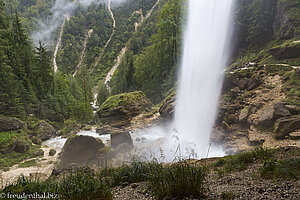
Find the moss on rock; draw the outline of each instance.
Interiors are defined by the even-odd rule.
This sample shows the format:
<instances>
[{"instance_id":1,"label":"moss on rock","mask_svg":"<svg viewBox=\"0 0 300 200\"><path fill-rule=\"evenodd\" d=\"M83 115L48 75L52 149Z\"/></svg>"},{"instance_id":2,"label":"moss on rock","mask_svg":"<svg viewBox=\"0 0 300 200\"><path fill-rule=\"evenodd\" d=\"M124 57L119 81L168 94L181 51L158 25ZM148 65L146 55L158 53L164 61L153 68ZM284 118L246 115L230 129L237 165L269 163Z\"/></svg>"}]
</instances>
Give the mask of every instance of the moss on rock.
<instances>
[{"instance_id":1,"label":"moss on rock","mask_svg":"<svg viewBox=\"0 0 300 200\"><path fill-rule=\"evenodd\" d=\"M143 112L148 112L150 111L152 106L151 102L147 98L144 93L139 91L134 91L136 92L121 94L109 97L101 106L98 110L97 113L100 118L101 121L105 123L110 124L112 123L117 127L125 125L129 123L129 119L132 117L142 113Z\"/></svg>"}]
</instances>

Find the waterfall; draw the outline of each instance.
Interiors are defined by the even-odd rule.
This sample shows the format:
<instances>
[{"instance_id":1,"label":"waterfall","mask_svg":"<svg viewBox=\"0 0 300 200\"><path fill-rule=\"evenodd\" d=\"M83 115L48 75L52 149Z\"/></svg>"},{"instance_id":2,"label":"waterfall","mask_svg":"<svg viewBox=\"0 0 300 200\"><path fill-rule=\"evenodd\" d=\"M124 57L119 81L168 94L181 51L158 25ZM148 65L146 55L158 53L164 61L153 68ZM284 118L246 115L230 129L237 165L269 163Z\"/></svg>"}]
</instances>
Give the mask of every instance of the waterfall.
<instances>
[{"instance_id":1,"label":"waterfall","mask_svg":"<svg viewBox=\"0 0 300 200\"><path fill-rule=\"evenodd\" d=\"M182 63L179 76L179 85L177 93L177 102L175 110L175 118L174 125L180 139L181 144L192 144L198 158L205 157L209 147L210 134L213 128L216 115L218 102L221 90L223 79L223 72L228 60L230 52L229 45L231 37L230 36L232 20L232 15L234 0L189 0L188 11L188 20L184 38L183 54Z\"/></svg>"}]
</instances>

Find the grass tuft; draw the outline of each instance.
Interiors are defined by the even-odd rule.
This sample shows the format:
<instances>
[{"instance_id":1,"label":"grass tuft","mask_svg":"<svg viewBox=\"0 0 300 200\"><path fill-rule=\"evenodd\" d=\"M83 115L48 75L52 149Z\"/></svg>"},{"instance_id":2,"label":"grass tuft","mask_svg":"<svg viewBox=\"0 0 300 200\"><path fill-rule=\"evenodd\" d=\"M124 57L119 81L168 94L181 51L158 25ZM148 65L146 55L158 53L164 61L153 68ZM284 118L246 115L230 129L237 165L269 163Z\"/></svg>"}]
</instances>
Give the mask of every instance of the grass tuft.
<instances>
[{"instance_id":1,"label":"grass tuft","mask_svg":"<svg viewBox=\"0 0 300 200\"><path fill-rule=\"evenodd\" d=\"M264 162L262 167L260 169L260 173L262 177L267 178L282 178L286 179L295 178L295 179L299 178L300 174L300 158L296 158L292 159L282 160L278 161L274 159L270 159Z\"/></svg>"},{"instance_id":2,"label":"grass tuft","mask_svg":"<svg viewBox=\"0 0 300 200\"><path fill-rule=\"evenodd\" d=\"M247 152L240 153L235 155L230 155L220 159L215 163L212 165L215 167L223 167L225 172L236 171L240 171L247 168L247 166L257 160L266 160L272 157L272 150L262 148L257 148L251 151Z\"/></svg>"},{"instance_id":3,"label":"grass tuft","mask_svg":"<svg viewBox=\"0 0 300 200\"><path fill-rule=\"evenodd\" d=\"M149 189L154 197L158 199L167 199L169 198L182 199L185 197L189 197L191 196L195 198L200 198L205 197L205 193L206 193L208 189L205 183L205 178L207 173L207 169L199 166L193 166L185 162L180 162L170 166L157 168L157 170L148 177L148 183Z\"/></svg>"}]
</instances>

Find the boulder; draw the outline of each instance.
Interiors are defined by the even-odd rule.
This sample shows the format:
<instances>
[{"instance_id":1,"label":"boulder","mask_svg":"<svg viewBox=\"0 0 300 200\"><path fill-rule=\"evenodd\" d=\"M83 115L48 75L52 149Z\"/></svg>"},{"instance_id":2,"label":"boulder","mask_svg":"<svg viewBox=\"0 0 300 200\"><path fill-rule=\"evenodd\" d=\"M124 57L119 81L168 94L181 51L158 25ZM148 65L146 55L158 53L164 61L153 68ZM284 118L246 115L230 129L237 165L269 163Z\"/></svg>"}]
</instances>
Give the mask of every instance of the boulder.
<instances>
[{"instance_id":1,"label":"boulder","mask_svg":"<svg viewBox=\"0 0 300 200\"><path fill-rule=\"evenodd\" d=\"M247 107L243 108L240 112L240 113L238 117L240 123L246 123L249 115L249 107Z\"/></svg>"},{"instance_id":2,"label":"boulder","mask_svg":"<svg viewBox=\"0 0 300 200\"><path fill-rule=\"evenodd\" d=\"M44 151L41 149L39 149L33 152L34 157L44 156Z\"/></svg>"},{"instance_id":3,"label":"boulder","mask_svg":"<svg viewBox=\"0 0 300 200\"><path fill-rule=\"evenodd\" d=\"M96 132L100 135L104 135L117 133L123 131L123 130L119 128L116 128L106 125L102 126L96 128Z\"/></svg>"},{"instance_id":4,"label":"boulder","mask_svg":"<svg viewBox=\"0 0 300 200\"><path fill-rule=\"evenodd\" d=\"M288 136L289 136L289 133L293 132L299 129L300 129L300 115L298 115L294 116L284 117L277 120L274 126L274 130L275 138L278 139L283 139Z\"/></svg>"},{"instance_id":5,"label":"boulder","mask_svg":"<svg viewBox=\"0 0 300 200\"><path fill-rule=\"evenodd\" d=\"M123 131L125 132L120 132L112 134L111 135L111 145L112 147L116 147L122 144L130 144L128 145L133 146L133 142L130 134L128 131Z\"/></svg>"},{"instance_id":6,"label":"boulder","mask_svg":"<svg viewBox=\"0 0 300 200\"><path fill-rule=\"evenodd\" d=\"M49 156L54 156L56 154L56 150L54 149L50 149L49 154Z\"/></svg>"},{"instance_id":7,"label":"boulder","mask_svg":"<svg viewBox=\"0 0 300 200\"><path fill-rule=\"evenodd\" d=\"M273 105L274 111L274 115L276 119L283 117L286 117L291 115L291 114L288 108L282 103L277 103Z\"/></svg>"},{"instance_id":8,"label":"boulder","mask_svg":"<svg viewBox=\"0 0 300 200\"><path fill-rule=\"evenodd\" d=\"M271 128L274 124L276 120L282 117L286 117L291 115L291 114L287 108L286 108L284 104L280 103L277 103L269 107L263 112L258 120L258 125L259 125L265 128Z\"/></svg>"},{"instance_id":9,"label":"boulder","mask_svg":"<svg viewBox=\"0 0 300 200\"><path fill-rule=\"evenodd\" d=\"M16 118L10 117L6 117L0 116L0 132L15 130L19 129L23 127L25 123Z\"/></svg>"},{"instance_id":10,"label":"boulder","mask_svg":"<svg viewBox=\"0 0 300 200\"><path fill-rule=\"evenodd\" d=\"M239 82L239 88L242 90L252 90L258 87L262 84L262 81L256 78L254 79L241 79Z\"/></svg>"},{"instance_id":11,"label":"boulder","mask_svg":"<svg viewBox=\"0 0 300 200\"><path fill-rule=\"evenodd\" d=\"M43 120L38 123L38 124L34 129L34 135L35 135L43 141L51 138L56 136L56 131L54 127L46 122L46 121Z\"/></svg>"},{"instance_id":12,"label":"boulder","mask_svg":"<svg viewBox=\"0 0 300 200\"><path fill-rule=\"evenodd\" d=\"M144 93L140 92L141 91L136 91L136 92L121 94L109 97L101 106L97 112L98 117L99 115L100 121L104 124L108 124L113 127L120 128L129 124L130 124L130 122L131 118L143 112L148 112L150 111L152 106L151 102L147 98Z\"/></svg>"},{"instance_id":13,"label":"boulder","mask_svg":"<svg viewBox=\"0 0 300 200\"><path fill-rule=\"evenodd\" d=\"M29 144L24 141L17 141L17 143L15 147L14 151L20 153L24 153L28 151L30 147L30 144Z\"/></svg>"},{"instance_id":14,"label":"boulder","mask_svg":"<svg viewBox=\"0 0 300 200\"><path fill-rule=\"evenodd\" d=\"M269 50L270 54L271 54L278 59L289 59L296 58L300 57L300 42L295 42L287 44L286 44L279 46L274 47L270 49Z\"/></svg>"},{"instance_id":15,"label":"boulder","mask_svg":"<svg viewBox=\"0 0 300 200\"><path fill-rule=\"evenodd\" d=\"M61 154L60 159L61 157L61 166L64 167L69 166L69 164L73 163L84 166L94 162L97 158L98 153L100 149L104 148L104 144L103 143L100 139L88 136L84 136L80 135L82 136L75 136L68 138L68 139L63 148Z\"/></svg>"},{"instance_id":16,"label":"boulder","mask_svg":"<svg viewBox=\"0 0 300 200\"><path fill-rule=\"evenodd\" d=\"M162 118L167 119L172 119L174 116L175 108L175 104L176 94L174 93L172 94L165 99L162 105L159 109L159 112Z\"/></svg>"},{"instance_id":17,"label":"boulder","mask_svg":"<svg viewBox=\"0 0 300 200\"><path fill-rule=\"evenodd\" d=\"M5 142L5 144L1 144L0 147L0 153L4 154L11 153L13 151L14 151L15 148L17 144L17 139L16 137L12 137L9 142Z\"/></svg>"}]
</instances>

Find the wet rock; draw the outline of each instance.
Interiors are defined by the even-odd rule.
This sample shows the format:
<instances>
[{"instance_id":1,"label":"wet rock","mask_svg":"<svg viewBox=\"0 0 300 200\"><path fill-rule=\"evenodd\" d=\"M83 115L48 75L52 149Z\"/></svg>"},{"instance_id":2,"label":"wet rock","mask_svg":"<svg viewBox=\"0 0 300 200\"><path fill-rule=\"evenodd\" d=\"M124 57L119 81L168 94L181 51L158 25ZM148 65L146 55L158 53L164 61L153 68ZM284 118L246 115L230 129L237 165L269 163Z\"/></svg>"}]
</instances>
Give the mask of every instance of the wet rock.
<instances>
[{"instance_id":1,"label":"wet rock","mask_svg":"<svg viewBox=\"0 0 300 200\"><path fill-rule=\"evenodd\" d=\"M44 156L44 151L41 149L39 149L33 152L34 157Z\"/></svg>"},{"instance_id":2,"label":"wet rock","mask_svg":"<svg viewBox=\"0 0 300 200\"><path fill-rule=\"evenodd\" d=\"M211 135L211 141L215 143L223 143L225 139L225 135L224 133L220 131L215 129L215 131L214 129Z\"/></svg>"},{"instance_id":3,"label":"wet rock","mask_svg":"<svg viewBox=\"0 0 300 200\"><path fill-rule=\"evenodd\" d=\"M49 154L49 156L54 156L56 154L56 150L54 149L50 149Z\"/></svg>"},{"instance_id":4,"label":"wet rock","mask_svg":"<svg viewBox=\"0 0 300 200\"><path fill-rule=\"evenodd\" d=\"M112 147L116 147L120 145L126 143L124 144L128 144L132 146L133 146L133 142L130 134L128 131L123 131L125 132L120 132L112 134L111 135L111 145Z\"/></svg>"},{"instance_id":5,"label":"wet rock","mask_svg":"<svg viewBox=\"0 0 300 200\"><path fill-rule=\"evenodd\" d=\"M168 97L164 100L164 102L161 107L160 106L159 112L162 118L167 119L172 119L174 115L175 109L175 104L176 94L174 93Z\"/></svg>"},{"instance_id":6,"label":"wet rock","mask_svg":"<svg viewBox=\"0 0 300 200\"><path fill-rule=\"evenodd\" d=\"M227 92L232 88L237 85L234 83L234 79L232 75L228 73L228 74L225 75L222 87L222 93L226 93Z\"/></svg>"},{"instance_id":7,"label":"wet rock","mask_svg":"<svg viewBox=\"0 0 300 200\"><path fill-rule=\"evenodd\" d=\"M80 165L86 165L96 160L97 158L98 151L103 148L104 148L104 144L103 143L100 139L88 136L75 136L68 139L63 148L62 151L60 158L61 158L61 166L64 167L68 166L70 163L74 163Z\"/></svg>"},{"instance_id":8,"label":"wet rock","mask_svg":"<svg viewBox=\"0 0 300 200\"><path fill-rule=\"evenodd\" d=\"M151 102L147 98L144 93L140 92L141 91L137 91L131 93L121 94L109 97L101 106L98 110L97 113L100 119L103 124L108 124L113 127L118 128L129 125L130 123L131 118L143 112L148 112L150 111L152 106Z\"/></svg>"},{"instance_id":9,"label":"wet rock","mask_svg":"<svg viewBox=\"0 0 300 200\"><path fill-rule=\"evenodd\" d=\"M15 130L19 129L23 127L25 123L16 118L10 117L5 117L1 116L0 119L0 132Z\"/></svg>"},{"instance_id":10,"label":"wet rock","mask_svg":"<svg viewBox=\"0 0 300 200\"><path fill-rule=\"evenodd\" d=\"M287 136L289 136L289 133L293 132L299 129L300 129L300 115L295 115L297 116L292 116L281 118L277 120L274 126L274 130L275 138L278 139L283 139Z\"/></svg>"}]
</instances>

